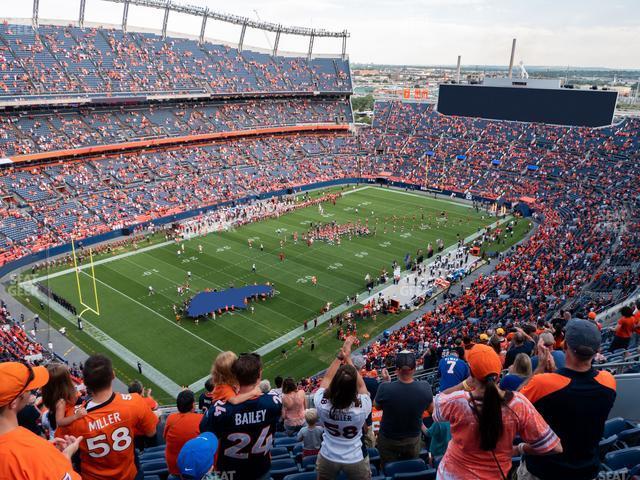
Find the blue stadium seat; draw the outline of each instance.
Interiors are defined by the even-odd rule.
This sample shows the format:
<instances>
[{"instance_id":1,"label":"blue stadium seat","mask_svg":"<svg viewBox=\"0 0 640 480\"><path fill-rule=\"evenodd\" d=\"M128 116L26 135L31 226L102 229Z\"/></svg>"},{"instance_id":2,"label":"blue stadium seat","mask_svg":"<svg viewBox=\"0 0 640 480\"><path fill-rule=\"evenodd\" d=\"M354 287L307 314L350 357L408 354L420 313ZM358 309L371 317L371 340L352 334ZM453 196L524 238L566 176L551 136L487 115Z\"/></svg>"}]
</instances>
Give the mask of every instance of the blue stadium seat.
<instances>
[{"instance_id":1,"label":"blue stadium seat","mask_svg":"<svg viewBox=\"0 0 640 480\"><path fill-rule=\"evenodd\" d=\"M374 465L379 469L380 469L380 456L379 451L375 448L368 448L368 450L369 462Z\"/></svg>"},{"instance_id":2,"label":"blue stadium seat","mask_svg":"<svg viewBox=\"0 0 640 480\"><path fill-rule=\"evenodd\" d=\"M606 455L610 452L618 449L616 445L618 440L616 435L613 435L604 439L599 442L599 456L602 463Z\"/></svg>"},{"instance_id":3,"label":"blue stadium seat","mask_svg":"<svg viewBox=\"0 0 640 480\"><path fill-rule=\"evenodd\" d=\"M278 438L274 439L274 446L277 447L286 447L290 450L292 450L294 445L298 444L299 443L296 438L290 437L286 437L284 438Z\"/></svg>"},{"instance_id":4,"label":"blue stadium seat","mask_svg":"<svg viewBox=\"0 0 640 480\"><path fill-rule=\"evenodd\" d=\"M144 451L139 455L139 459L141 463L159 459L165 459L165 453L164 448L163 450L159 450L155 451L147 452L147 450Z\"/></svg>"},{"instance_id":5,"label":"blue stadium seat","mask_svg":"<svg viewBox=\"0 0 640 480\"><path fill-rule=\"evenodd\" d=\"M155 460L148 462L140 464L140 469L144 475L157 475L163 478L168 475L168 468L165 460L163 459L161 460Z\"/></svg>"},{"instance_id":6,"label":"blue stadium seat","mask_svg":"<svg viewBox=\"0 0 640 480\"><path fill-rule=\"evenodd\" d=\"M623 431L637 427L638 426L621 417L616 417L606 421L604 427L603 438L608 438L613 435L616 435Z\"/></svg>"},{"instance_id":7,"label":"blue stadium seat","mask_svg":"<svg viewBox=\"0 0 640 480\"><path fill-rule=\"evenodd\" d=\"M290 459L273 460L271 464L270 475L273 480L282 480L288 475L299 472L298 466L294 460L290 458Z\"/></svg>"},{"instance_id":8,"label":"blue stadium seat","mask_svg":"<svg viewBox=\"0 0 640 480\"><path fill-rule=\"evenodd\" d=\"M303 470L307 471L311 471L315 470L316 466L317 459L317 455L309 455L311 456L306 456L302 458L301 462L301 466Z\"/></svg>"},{"instance_id":9,"label":"blue stadium seat","mask_svg":"<svg viewBox=\"0 0 640 480\"><path fill-rule=\"evenodd\" d=\"M289 451L288 448L284 447L272 447L270 451L271 456L272 460L286 458L290 458L291 456Z\"/></svg>"},{"instance_id":10,"label":"blue stadium seat","mask_svg":"<svg viewBox=\"0 0 640 480\"><path fill-rule=\"evenodd\" d=\"M640 447L633 447L610 452L605 457L605 466L609 468L610 470L615 471L623 469L631 469L640 464Z\"/></svg>"},{"instance_id":11,"label":"blue stadium seat","mask_svg":"<svg viewBox=\"0 0 640 480\"><path fill-rule=\"evenodd\" d=\"M143 478L143 480L161 480L160 476L156 475L145 475ZM176 477L170 477L166 480L173 480L171 479Z\"/></svg>"},{"instance_id":12,"label":"blue stadium seat","mask_svg":"<svg viewBox=\"0 0 640 480\"><path fill-rule=\"evenodd\" d=\"M284 480L316 480L317 476L316 472L305 472L301 473L298 473L290 474L284 477Z\"/></svg>"},{"instance_id":13,"label":"blue stadium seat","mask_svg":"<svg viewBox=\"0 0 640 480\"><path fill-rule=\"evenodd\" d=\"M437 472L435 469L431 469L427 470L415 472L398 473L393 476L393 480L435 480Z\"/></svg>"},{"instance_id":14,"label":"blue stadium seat","mask_svg":"<svg viewBox=\"0 0 640 480\"><path fill-rule=\"evenodd\" d=\"M393 477L399 473L408 473L421 472L427 470L427 467L425 463L422 459L413 459L411 460L404 460L387 463L384 467L384 471L385 475L389 477Z\"/></svg>"}]
</instances>

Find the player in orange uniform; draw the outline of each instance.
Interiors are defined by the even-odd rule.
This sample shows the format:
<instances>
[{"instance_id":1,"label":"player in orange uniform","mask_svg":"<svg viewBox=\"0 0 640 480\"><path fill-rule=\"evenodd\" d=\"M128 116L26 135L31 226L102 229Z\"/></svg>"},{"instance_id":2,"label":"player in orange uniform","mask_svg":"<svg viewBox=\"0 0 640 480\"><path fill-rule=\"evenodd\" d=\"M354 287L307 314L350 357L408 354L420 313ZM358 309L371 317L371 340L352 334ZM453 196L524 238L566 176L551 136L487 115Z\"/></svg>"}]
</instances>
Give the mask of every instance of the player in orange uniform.
<instances>
[{"instance_id":1,"label":"player in orange uniform","mask_svg":"<svg viewBox=\"0 0 640 480\"><path fill-rule=\"evenodd\" d=\"M136 477L137 469L134 463L134 437L139 436L153 437L156 433L157 418L139 394L124 394L113 392L112 382L115 377L110 359L100 354L89 357L85 362L83 373L85 385L93 395L84 405L87 415L68 426L60 429L60 434L83 436L80 448L80 468L83 480L105 480L109 479L132 480Z\"/></svg>"},{"instance_id":2,"label":"player in orange uniform","mask_svg":"<svg viewBox=\"0 0 640 480\"><path fill-rule=\"evenodd\" d=\"M32 367L15 362L0 363L0 479L23 480L80 480L80 475L73 471L70 459L77 449L81 438L57 438L53 444L18 425L17 413L28 404L31 390L45 386L50 377L45 367ZM56 446L63 451L57 451Z\"/></svg>"}]
</instances>

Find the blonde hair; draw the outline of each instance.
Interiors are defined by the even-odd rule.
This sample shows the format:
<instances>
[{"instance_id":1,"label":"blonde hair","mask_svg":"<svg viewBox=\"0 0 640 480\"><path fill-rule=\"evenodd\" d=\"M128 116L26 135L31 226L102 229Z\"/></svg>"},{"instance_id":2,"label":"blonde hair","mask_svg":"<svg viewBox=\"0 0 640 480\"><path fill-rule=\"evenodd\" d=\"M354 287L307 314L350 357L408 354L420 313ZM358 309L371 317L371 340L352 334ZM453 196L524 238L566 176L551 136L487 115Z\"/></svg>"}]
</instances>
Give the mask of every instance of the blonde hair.
<instances>
[{"instance_id":1,"label":"blonde hair","mask_svg":"<svg viewBox=\"0 0 640 480\"><path fill-rule=\"evenodd\" d=\"M530 377L532 374L532 365L531 358L527 354L523 353L516 354L513 364L512 373L526 378Z\"/></svg>"},{"instance_id":2,"label":"blonde hair","mask_svg":"<svg viewBox=\"0 0 640 480\"><path fill-rule=\"evenodd\" d=\"M305 411L305 420L308 425L311 426L315 425L318 421L318 414L316 409L314 408L310 408Z\"/></svg>"},{"instance_id":3,"label":"blonde hair","mask_svg":"<svg viewBox=\"0 0 640 480\"><path fill-rule=\"evenodd\" d=\"M211 374L213 383L215 386L225 384L233 386L237 385L238 383L232 372L232 366L238 357L233 351L226 351L220 353L216 358L212 366Z\"/></svg>"}]
</instances>

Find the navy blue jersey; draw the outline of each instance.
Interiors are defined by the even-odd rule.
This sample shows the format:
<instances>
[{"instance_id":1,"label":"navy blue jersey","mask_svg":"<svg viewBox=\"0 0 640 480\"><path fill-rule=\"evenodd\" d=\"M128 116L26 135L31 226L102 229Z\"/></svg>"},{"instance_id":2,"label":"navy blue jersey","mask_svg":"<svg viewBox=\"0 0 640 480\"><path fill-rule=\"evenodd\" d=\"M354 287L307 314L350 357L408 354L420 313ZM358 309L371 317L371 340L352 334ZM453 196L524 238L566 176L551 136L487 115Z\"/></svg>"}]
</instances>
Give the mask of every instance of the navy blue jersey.
<instances>
[{"instance_id":1,"label":"navy blue jersey","mask_svg":"<svg viewBox=\"0 0 640 480\"><path fill-rule=\"evenodd\" d=\"M271 465L270 452L276 425L281 415L282 407L280 398L275 394L267 393L254 400L250 400L237 405L233 405L227 402L217 401L209 409L201 421L200 428L201 432L209 431L214 433L219 439L218 456L215 470L219 472L234 472L234 478L241 479L253 479L261 477L269 471Z\"/></svg>"},{"instance_id":2,"label":"navy blue jersey","mask_svg":"<svg viewBox=\"0 0 640 480\"><path fill-rule=\"evenodd\" d=\"M455 355L448 355L440 360L438 367L438 369L440 376L440 382L439 391L441 392L453 386L457 385L467 378L470 374L468 366L466 362Z\"/></svg>"}]
</instances>

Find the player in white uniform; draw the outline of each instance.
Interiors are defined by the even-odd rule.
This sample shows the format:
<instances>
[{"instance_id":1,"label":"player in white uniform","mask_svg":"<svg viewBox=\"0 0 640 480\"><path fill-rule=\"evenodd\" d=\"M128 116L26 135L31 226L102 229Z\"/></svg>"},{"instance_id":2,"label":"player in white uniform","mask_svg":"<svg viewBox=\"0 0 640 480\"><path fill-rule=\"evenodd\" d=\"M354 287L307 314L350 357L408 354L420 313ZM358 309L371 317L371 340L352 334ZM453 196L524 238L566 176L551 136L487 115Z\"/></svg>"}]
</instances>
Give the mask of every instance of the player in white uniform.
<instances>
[{"instance_id":1,"label":"player in white uniform","mask_svg":"<svg viewBox=\"0 0 640 480\"><path fill-rule=\"evenodd\" d=\"M148 288L149 294L149 296L154 295L154 290L152 286L149 286Z\"/></svg>"},{"instance_id":2,"label":"player in white uniform","mask_svg":"<svg viewBox=\"0 0 640 480\"><path fill-rule=\"evenodd\" d=\"M318 456L317 471L319 480L326 480L338 478L340 471L344 472L349 480L357 480L371 477L369 460L362 443L363 427L372 409L372 402L364 382L358 371L351 362L350 351L355 338L349 337L333 361L314 396L314 401L319 417L319 422L325 429L322 446Z\"/></svg>"}]
</instances>

